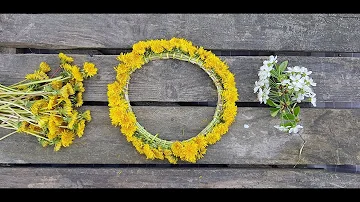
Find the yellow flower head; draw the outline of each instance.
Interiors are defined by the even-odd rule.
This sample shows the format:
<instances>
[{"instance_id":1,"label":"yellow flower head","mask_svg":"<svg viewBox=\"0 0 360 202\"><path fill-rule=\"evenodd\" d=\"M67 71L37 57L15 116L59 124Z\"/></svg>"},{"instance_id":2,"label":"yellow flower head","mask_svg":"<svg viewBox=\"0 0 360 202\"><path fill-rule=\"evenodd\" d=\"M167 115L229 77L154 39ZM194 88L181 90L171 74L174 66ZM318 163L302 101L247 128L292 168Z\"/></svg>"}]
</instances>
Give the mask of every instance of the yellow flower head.
<instances>
[{"instance_id":1,"label":"yellow flower head","mask_svg":"<svg viewBox=\"0 0 360 202\"><path fill-rule=\"evenodd\" d=\"M80 120L77 125L77 128L76 133L78 137L82 137L84 133L85 125L85 120Z\"/></svg>"},{"instance_id":2,"label":"yellow flower head","mask_svg":"<svg viewBox=\"0 0 360 202\"><path fill-rule=\"evenodd\" d=\"M90 110L86 110L82 115L82 116L87 122L91 121L92 117L91 119L91 115Z\"/></svg>"},{"instance_id":3,"label":"yellow flower head","mask_svg":"<svg viewBox=\"0 0 360 202\"><path fill-rule=\"evenodd\" d=\"M56 90L60 90L62 87L62 81L60 80L55 80L51 82L51 87Z\"/></svg>"},{"instance_id":4,"label":"yellow flower head","mask_svg":"<svg viewBox=\"0 0 360 202\"><path fill-rule=\"evenodd\" d=\"M76 100L77 104L76 102L76 107L79 107L83 105L83 103L82 92L78 92L76 96Z\"/></svg>"},{"instance_id":5,"label":"yellow flower head","mask_svg":"<svg viewBox=\"0 0 360 202\"><path fill-rule=\"evenodd\" d=\"M145 144L143 148L143 151L146 156L147 159L153 159L155 158L155 154L154 153L148 144Z\"/></svg>"},{"instance_id":6,"label":"yellow flower head","mask_svg":"<svg viewBox=\"0 0 360 202\"><path fill-rule=\"evenodd\" d=\"M71 69L71 73L75 79L75 80L79 82L83 81L83 75L81 73L79 68L75 65L73 65Z\"/></svg>"},{"instance_id":7,"label":"yellow flower head","mask_svg":"<svg viewBox=\"0 0 360 202\"><path fill-rule=\"evenodd\" d=\"M75 60L71 57L70 57L63 53L59 53L59 55L58 55L61 62L62 63L71 63Z\"/></svg>"},{"instance_id":8,"label":"yellow flower head","mask_svg":"<svg viewBox=\"0 0 360 202\"><path fill-rule=\"evenodd\" d=\"M83 66L84 70L85 73L87 77L91 77L97 74L98 69L95 66L95 64L89 62L85 62Z\"/></svg>"},{"instance_id":9,"label":"yellow flower head","mask_svg":"<svg viewBox=\"0 0 360 202\"><path fill-rule=\"evenodd\" d=\"M44 72L45 73L49 72L51 69L49 65L45 62L41 62L39 66L40 66L40 71Z\"/></svg>"},{"instance_id":10,"label":"yellow flower head","mask_svg":"<svg viewBox=\"0 0 360 202\"><path fill-rule=\"evenodd\" d=\"M74 137L75 136L73 132L69 130L63 130L61 133L61 145L65 147L67 147L71 145L73 143Z\"/></svg>"}]
</instances>

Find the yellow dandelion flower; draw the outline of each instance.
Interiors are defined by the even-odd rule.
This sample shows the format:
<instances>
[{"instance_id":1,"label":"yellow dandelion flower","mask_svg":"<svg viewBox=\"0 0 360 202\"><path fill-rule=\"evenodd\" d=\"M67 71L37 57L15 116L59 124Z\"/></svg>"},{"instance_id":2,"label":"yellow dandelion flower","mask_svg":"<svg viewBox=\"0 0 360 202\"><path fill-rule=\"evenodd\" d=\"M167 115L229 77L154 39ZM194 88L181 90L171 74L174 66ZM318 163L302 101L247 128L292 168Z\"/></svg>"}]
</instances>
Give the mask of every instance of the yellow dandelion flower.
<instances>
[{"instance_id":1,"label":"yellow dandelion flower","mask_svg":"<svg viewBox=\"0 0 360 202\"><path fill-rule=\"evenodd\" d=\"M63 63L71 63L75 60L71 57L70 57L63 53L59 53L59 55L58 56L62 64Z\"/></svg>"},{"instance_id":2,"label":"yellow dandelion flower","mask_svg":"<svg viewBox=\"0 0 360 202\"><path fill-rule=\"evenodd\" d=\"M78 107L82 106L83 105L83 101L82 92L78 92L76 96L76 102L77 102L75 106Z\"/></svg>"},{"instance_id":3,"label":"yellow dandelion flower","mask_svg":"<svg viewBox=\"0 0 360 202\"><path fill-rule=\"evenodd\" d=\"M85 127L85 120L80 120L77 125L77 128L76 133L79 138L83 136Z\"/></svg>"},{"instance_id":4,"label":"yellow dandelion flower","mask_svg":"<svg viewBox=\"0 0 360 202\"><path fill-rule=\"evenodd\" d=\"M133 138L129 138L128 142L129 140L133 140L131 141L136 150L141 154L142 154L145 152L143 151L144 143L133 136L131 137Z\"/></svg>"},{"instance_id":5,"label":"yellow dandelion flower","mask_svg":"<svg viewBox=\"0 0 360 202\"><path fill-rule=\"evenodd\" d=\"M41 62L39 66L40 66L40 71L44 72L45 73L49 72L51 69L49 65L45 62Z\"/></svg>"},{"instance_id":6,"label":"yellow dandelion flower","mask_svg":"<svg viewBox=\"0 0 360 202\"><path fill-rule=\"evenodd\" d=\"M34 74L28 74L24 77L28 80L36 80L37 76L37 75L33 73Z\"/></svg>"},{"instance_id":7,"label":"yellow dandelion flower","mask_svg":"<svg viewBox=\"0 0 360 202\"><path fill-rule=\"evenodd\" d=\"M89 62L85 62L83 66L85 74L87 75L85 76L91 77L97 74L98 69L95 66L95 64Z\"/></svg>"},{"instance_id":8,"label":"yellow dandelion flower","mask_svg":"<svg viewBox=\"0 0 360 202\"><path fill-rule=\"evenodd\" d=\"M76 81L73 86L73 87L75 91L82 92L82 93L85 92L85 88L84 87L83 82L80 82Z\"/></svg>"},{"instance_id":9,"label":"yellow dandelion flower","mask_svg":"<svg viewBox=\"0 0 360 202\"><path fill-rule=\"evenodd\" d=\"M29 123L25 121L22 121L20 124L20 125L17 130L17 132L22 133L20 132L25 132L27 129L29 125Z\"/></svg>"},{"instance_id":10,"label":"yellow dandelion flower","mask_svg":"<svg viewBox=\"0 0 360 202\"><path fill-rule=\"evenodd\" d=\"M86 110L82 115L82 116L87 122L91 121L92 117L91 119L91 115L90 110Z\"/></svg>"},{"instance_id":11,"label":"yellow dandelion flower","mask_svg":"<svg viewBox=\"0 0 360 202\"><path fill-rule=\"evenodd\" d=\"M152 153L153 152L156 159L158 159L163 160L164 158L164 154L161 148L160 147L157 149L152 149Z\"/></svg>"},{"instance_id":12,"label":"yellow dandelion flower","mask_svg":"<svg viewBox=\"0 0 360 202\"><path fill-rule=\"evenodd\" d=\"M81 81L79 82L83 81L83 75L81 73L79 68L75 65L73 65L71 69L71 73L73 77L74 77L76 81Z\"/></svg>"},{"instance_id":13,"label":"yellow dandelion flower","mask_svg":"<svg viewBox=\"0 0 360 202\"><path fill-rule=\"evenodd\" d=\"M49 142L45 140L41 139L40 144L43 146L41 147L45 147L49 145Z\"/></svg>"},{"instance_id":14,"label":"yellow dandelion flower","mask_svg":"<svg viewBox=\"0 0 360 202\"><path fill-rule=\"evenodd\" d=\"M42 100L38 100L33 103L30 108L30 110L33 114L37 115L42 108L46 106L47 108L47 102L45 100L41 99Z\"/></svg>"},{"instance_id":15,"label":"yellow dandelion flower","mask_svg":"<svg viewBox=\"0 0 360 202\"><path fill-rule=\"evenodd\" d=\"M164 49L161 44L160 41L161 40L152 40L150 43L151 50L155 53L158 54L163 52L164 50Z\"/></svg>"},{"instance_id":16,"label":"yellow dandelion flower","mask_svg":"<svg viewBox=\"0 0 360 202\"><path fill-rule=\"evenodd\" d=\"M67 63L64 63L59 66L68 72L71 72L72 68L72 65Z\"/></svg>"},{"instance_id":17,"label":"yellow dandelion flower","mask_svg":"<svg viewBox=\"0 0 360 202\"><path fill-rule=\"evenodd\" d=\"M183 154L183 158L181 159L194 163L196 162L196 156L198 152L198 149L197 144L192 141L188 142L187 142L182 145L184 146L182 150Z\"/></svg>"},{"instance_id":18,"label":"yellow dandelion flower","mask_svg":"<svg viewBox=\"0 0 360 202\"><path fill-rule=\"evenodd\" d=\"M111 121L112 125L117 126L121 124L123 117L124 116L125 116L126 111L124 111L124 109L120 107L111 107L109 110L109 114Z\"/></svg>"},{"instance_id":19,"label":"yellow dandelion flower","mask_svg":"<svg viewBox=\"0 0 360 202\"><path fill-rule=\"evenodd\" d=\"M131 124L133 125L129 125L128 127L121 127L121 131L126 137L131 136L134 134L137 128L135 124Z\"/></svg>"},{"instance_id":20,"label":"yellow dandelion flower","mask_svg":"<svg viewBox=\"0 0 360 202\"><path fill-rule=\"evenodd\" d=\"M119 64L115 67L114 68L117 74L127 74L131 71L131 67L130 67L124 63L121 63Z\"/></svg>"},{"instance_id":21,"label":"yellow dandelion flower","mask_svg":"<svg viewBox=\"0 0 360 202\"><path fill-rule=\"evenodd\" d=\"M63 130L61 133L61 145L65 147L67 147L71 145L73 143L74 137L75 136L73 132L69 130Z\"/></svg>"},{"instance_id":22,"label":"yellow dandelion flower","mask_svg":"<svg viewBox=\"0 0 360 202\"><path fill-rule=\"evenodd\" d=\"M203 148L207 147L207 143L205 137L205 135L200 135L196 136L193 140L198 146L199 148Z\"/></svg>"},{"instance_id":23,"label":"yellow dandelion flower","mask_svg":"<svg viewBox=\"0 0 360 202\"><path fill-rule=\"evenodd\" d=\"M120 123L122 127L130 127L131 125L135 125L136 121L136 117L134 113L132 112L126 112L125 114L123 113L120 117L119 115L120 121Z\"/></svg>"},{"instance_id":24,"label":"yellow dandelion flower","mask_svg":"<svg viewBox=\"0 0 360 202\"><path fill-rule=\"evenodd\" d=\"M174 155L177 156L182 157L183 155L183 146L181 142L177 141L176 141L172 144L171 145L171 149Z\"/></svg>"},{"instance_id":25,"label":"yellow dandelion flower","mask_svg":"<svg viewBox=\"0 0 360 202\"><path fill-rule=\"evenodd\" d=\"M230 125L233 121L234 121L237 114L237 106L234 104L225 103L224 106L224 111L222 117L222 118L225 122L229 122Z\"/></svg>"},{"instance_id":26,"label":"yellow dandelion flower","mask_svg":"<svg viewBox=\"0 0 360 202\"><path fill-rule=\"evenodd\" d=\"M47 109L53 109L53 107L57 104L56 100L57 102L57 96L55 95L51 96L49 96L49 101L48 102Z\"/></svg>"},{"instance_id":27,"label":"yellow dandelion flower","mask_svg":"<svg viewBox=\"0 0 360 202\"><path fill-rule=\"evenodd\" d=\"M211 132L212 133L208 133L206 136L206 140L208 144L213 144L220 140L221 139L221 135L217 133Z\"/></svg>"},{"instance_id":28,"label":"yellow dandelion flower","mask_svg":"<svg viewBox=\"0 0 360 202\"><path fill-rule=\"evenodd\" d=\"M148 47L148 44L147 43L143 41L139 41L139 42L134 44L132 48L133 48L133 52L139 55L143 55Z\"/></svg>"},{"instance_id":29,"label":"yellow dandelion flower","mask_svg":"<svg viewBox=\"0 0 360 202\"><path fill-rule=\"evenodd\" d=\"M49 120L49 116L45 115L38 118L38 125L40 128L44 128L47 124Z\"/></svg>"},{"instance_id":30,"label":"yellow dandelion flower","mask_svg":"<svg viewBox=\"0 0 360 202\"><path fill-rule=\"evenodd\" d=\"M150 147L149 144L145 144L143 148L143 151L146 156L146 159L153 159L155 158L155 154L154 153Z\"/></svg>"},{"instance_id":31,"label":"yellow dandelion flower","mask_svg":"<svg viewBox=\"0 0 360 202\"><path fill-rule=\"evenodd\" d=\"M61 141L60 141L56 143L54 149L54 151L59 151L62 145Z\"/></svg>"},{"instance_id":32,"label":"yellow dandelion flower","mask_svg":"<svg viewBox=\"0 0 360 202\"><path fill-rule=\"evenodd\" d=\"M178 157L177 159L174 155L173 157L173 152L169 149L164 149L163 152L165 157L170 163L175 164L177 163Z\"/></svg>"},{"instance_id":33,"label":"yellow dandelion flower","mask_svg":"<svg viewBox=\"0 0 360 202\"><path fill-rule=\"evenodd\" d=\"M140 68L145 62L143 56L144 55L139 55L135 53L132 52L130 53L125 54L121 53L118 57L117 55L117 59L125 64L130 67L135 68Z\"/></svg>"},{"instance_id":34,"label":"yellow dandelion flower","mask_svg":"<svg viewBox=\"0 0 360 202\"><path fill-rule=\"evenodd\" d=\"M162 41L160 43L162 47L168 51L170 51L174 48L169 41L163 39L159 40Z\"/></svg>"},{"instance_id":35,"label":"yellow dandelion flower","mask_svg":"<svg viewBox=\"0 0 360 202\"><path fill-rule=\"evenodd\" d=\"M75 110L73 110L73 113L69 122L67 126L69 129L73 129L75 124L78 119L78 112Z\"/></svg>"},{"instance_id":36,"label":"yellow dandelion flower","mask_svg":"<svg viewBox=\"0 0 360 202\"><path fill-rule=\"evenodd\" d=\"M228 127L225 127L227 126L223 123L219 123L221 124L217 124L213 129L212 132L217 134L222 135L228 132Z\"/></svg>"},{"instance_id":37,"label":"yellow dandelion flower","mask_svg":"<svg viewBox=\"0 0 360 202\"><path fill-rule=\"evenodd\" d=\"M71 100L69 98L65 98L67 99L64 99L65 103L63 106L64 111L65 109L66 115L71 116L73 115L73 110Z\"/></svg>"},{"instance_id":38,"label":"yellow dandelion flower","mask_svg":"<svg viewBox=\"0 0 360 202\"><path fill-rule=\"evenodd\" d=\"M48 123L48 129L49 131L47 135L49 140L52 140L57 136L58 132L58 128L56 122L55 122L53 117L50 117L50 119Z\"/></svg>"},{"instance_id":39,"label":"yellow dandelion flower","mask_svg":"<svg viewBox=\"0 0 360 202\"><path fill-rule=\"evenodd\" d=\"M60 90L62 87L62 81L60 80L55 80L51 82L51 87L56 90Z\"/></svg>"}]
</instances>

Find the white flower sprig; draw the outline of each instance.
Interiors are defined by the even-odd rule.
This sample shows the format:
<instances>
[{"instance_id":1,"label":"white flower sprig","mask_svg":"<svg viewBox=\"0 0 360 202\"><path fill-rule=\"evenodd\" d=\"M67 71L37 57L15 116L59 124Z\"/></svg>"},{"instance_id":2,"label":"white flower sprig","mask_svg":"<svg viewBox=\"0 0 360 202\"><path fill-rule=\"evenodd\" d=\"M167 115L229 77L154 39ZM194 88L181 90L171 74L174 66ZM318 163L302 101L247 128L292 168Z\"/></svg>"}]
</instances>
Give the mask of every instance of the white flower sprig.
<instances>
[{"instance_id":1,"label":"white flower sprig","mask_svg":"<svg viewBox=\"0 0 360 202\"><path fill-rule=\"evenodd\" d=\"M293 133L297 133L304 127L299 124L300 120L299 116L300 112L300 107L296 105L304 100L311 102L316 108L316 95L313 91L312 86L316 86L316 83L308 76L313 72L306 69L308 68L297 66L291 67L287 67L288 61L283 61L279 66L277 63L277 56L270 55L268 60L263 61L263 65L260 67L260 71L258 72L259 80L255 82L254 93L257 93L258 100L262 103L269 105L270 107L271 116L274 117L279 114L281 121L279 125L273 126L283 132Z\"/></svg>"}]
</instances>

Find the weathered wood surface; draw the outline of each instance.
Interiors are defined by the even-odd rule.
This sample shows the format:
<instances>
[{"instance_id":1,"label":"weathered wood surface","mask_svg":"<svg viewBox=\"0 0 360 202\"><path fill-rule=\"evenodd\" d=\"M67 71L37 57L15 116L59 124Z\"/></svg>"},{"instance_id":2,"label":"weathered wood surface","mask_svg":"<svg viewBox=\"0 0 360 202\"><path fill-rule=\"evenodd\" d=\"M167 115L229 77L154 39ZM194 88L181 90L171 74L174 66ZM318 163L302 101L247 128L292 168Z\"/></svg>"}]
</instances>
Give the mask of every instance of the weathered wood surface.
<instances>
[{"instance_id":1,"label":"weathered wood surface","mask_svg":"<svg viewBox=\"0 0 360 202\"><path fill-rule=\"evenodd\" d=\"M84 136L80 139L76 139L70 147L54 152L52 147L42 148L34 137L21 134L15 134L5 139L0 142L0 163L63 163L70 164L74 163L105 164L115 164L168 163L167 161L153 160L147 160L145 156L139 154L120 132L118 127L111 127L107 106L89 107L83 107L92 111L93 119L87 126ZM298 153L302 143L301 137L280 132L273 126L279 124L279 119L270 117L268 108L239 108L235 123L231 127L228 133L223 136L221 140L214 145L210 145L204 157L196 163L203 164L260 164L295 165L298 161ZM302 135L307 142L302 153L300 164L347 164L356 165L360 163L360 152L359 148L360 138L358 131L360 127L360 111L347 109L310 109L301 110L303 130ZM181 140L194 136L204 128L211 119L215 108L211 107L139 107L133 107L140 123L150 132L154 134L158 133L159 137L170 140ZM0 130L1 136L7 134L5 130ZM250 128L244 128L244 124L248 124Z\"/></svg>"},{"instance_id":2,"label":"weathered wood surface","mask_svg":"<svg viewBox=\"0 0 360 202\"><path fill-rule=\"evenodd\" d=\"M138 70L131 75L129 96L131 101L216 101L217 98L215 86L206 73L195 65L187 62L175 60L157 60L144 65L143 68ZM360 77L360 58L340 57L311 57L279 56L278 61L289 60L289 66L293 66L297 65L304 66L313 72L311 76L318 85L313 88L316 93L318 102L357 102L360 98L360 82L358 82ZM7 54L0 54L0 83L9 85L22 80L27 73L32 73L37 68L41 61L46 61L54 68L59 67L58 55L21 54L17 55ZM107 84L112 83L115 79L116 73L113 68L118 62L115 55L100 56L70 55L74 57L76 64L81 65L85 61L90 61L96 64L99 70L97 75L85 81L86 91L84 95L84 100L89 101L106 101ZM268 58L265 56L224 56L220 57L227 62L232 72L236 75L235 77L240 97L240 102L257 102L257 96L253 92L254 83L258 78L257 73L263 61Z\"/></svg>"},{"instance_id":3,"label":"weathered wood surface","mask_svg":"<svg viewBox=\"0 0 360 202\"><path fill-rule=\"evenodd\" d=\"M323 170L281 169L247 169L225 168L218 169L214 168L10 168L2 167L0 170L0 188L285 188L360 188L360 174L328 172Z\"/></svg>"},{"instance_id":4,"label":"weathered wood surface","mask_svg":"<svg viewBox=\"0 0 360 202\"><path fill-rule=\"evenodd\" d=\"M178 37L182 37L191 41L196 45L202 46L208 49L222 49L259 50L314 51L360 52L360 26L359 15L325 14L45 14L1 14L0 19L0 46L23 48L65 49L70 48L129 48L139 40Z\"/></svg>"}]
</instances>

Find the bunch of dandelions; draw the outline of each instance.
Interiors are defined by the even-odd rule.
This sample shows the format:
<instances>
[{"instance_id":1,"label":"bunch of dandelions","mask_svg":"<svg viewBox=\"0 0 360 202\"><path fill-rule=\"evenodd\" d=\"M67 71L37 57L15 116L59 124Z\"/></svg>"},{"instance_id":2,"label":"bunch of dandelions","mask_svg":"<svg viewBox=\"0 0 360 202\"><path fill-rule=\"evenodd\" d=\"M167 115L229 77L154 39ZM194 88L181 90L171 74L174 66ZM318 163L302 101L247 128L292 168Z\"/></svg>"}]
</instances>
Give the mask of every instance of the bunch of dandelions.
<instances>
[{"instance_id":1,"label":"bunch of dandelions","mask_svg":"<svg viewBox=\"0 0 360 202\"><path fill-rule=\"evenodd\" d=\"M259 80L255 82L254 93L257 93L259 101L270 106L270 113L272 117L279 115L280 119L280 125L273 126L283 132L285 132L297 134L303 127L299 124L300 120L299 116L300 114L300 106L296 105L304 100L311 102L313 106L316 106L316 95L313 91L312 86L316 86L316 83L308 76L313 72L306 69L308 68L297 66L291 67L287 67L288 61L283 61L279 66L277 63L277 56L273 56L271 55L268 60L263 61L263 63L258 74Z\"/></svg>"},{"instance_id":2,"label":"bunch of dandelions","mask_svg":"<svg viewBox=\"0 0 360 202\"><path fill-rule=\"evenodd\" d=\"M82 69L74 64L73 58L61 53L59 55L60 65L55 72L62 70L57 77L47 75L51 70L50 66L45 62L41 62L38 69L34 73L26 75L25 80L9 86L0 85L0 127L14 131L0 138L0 140L4 139L15 133L22 133L34 136L43 147L50 145L54 145L54 150L57 151L62 147L67 147L71 145L76 136L81 137L84 133L85 123L91 121L90 111L88 110L82 113L76 110L76 108L82 106L83 102L82 96L85 90L83 84L83 80L97 74L97 69L93 63L85 62Z\"/></svg>"}]
</instances>

